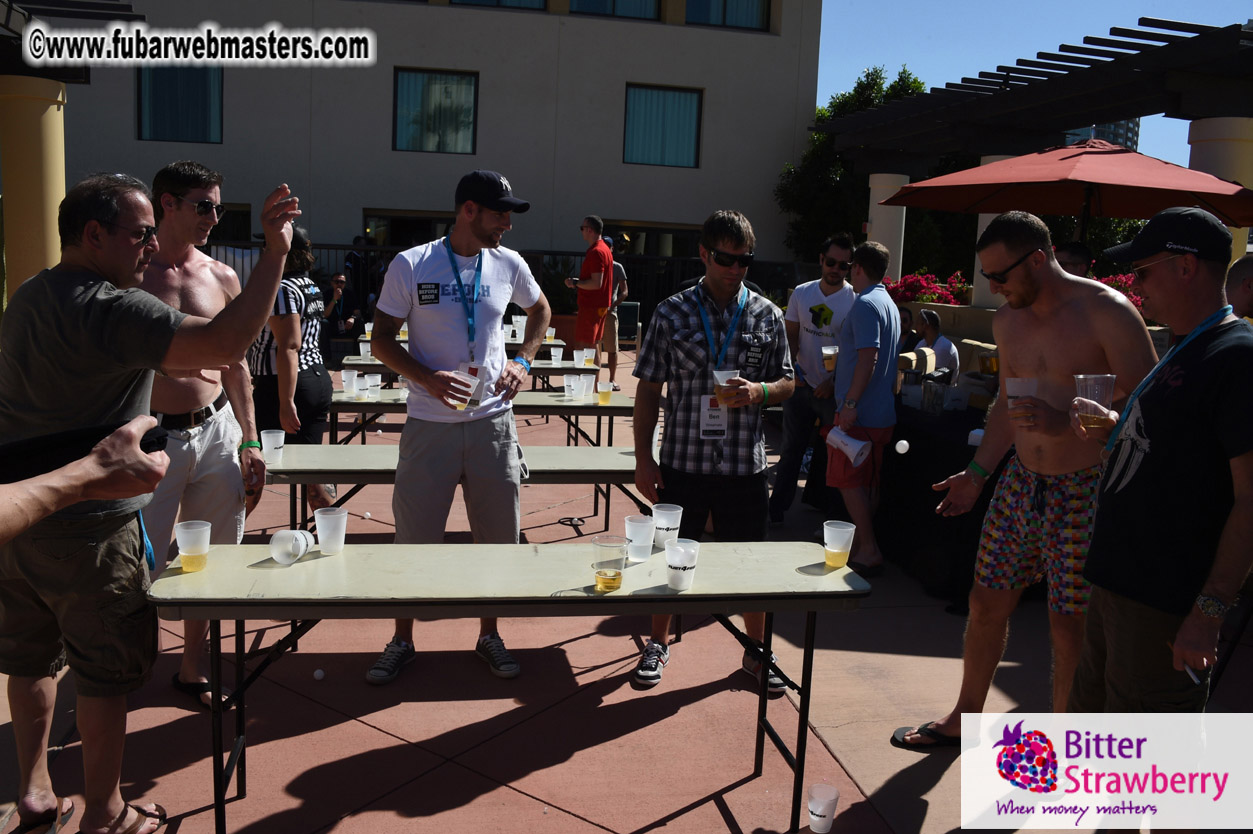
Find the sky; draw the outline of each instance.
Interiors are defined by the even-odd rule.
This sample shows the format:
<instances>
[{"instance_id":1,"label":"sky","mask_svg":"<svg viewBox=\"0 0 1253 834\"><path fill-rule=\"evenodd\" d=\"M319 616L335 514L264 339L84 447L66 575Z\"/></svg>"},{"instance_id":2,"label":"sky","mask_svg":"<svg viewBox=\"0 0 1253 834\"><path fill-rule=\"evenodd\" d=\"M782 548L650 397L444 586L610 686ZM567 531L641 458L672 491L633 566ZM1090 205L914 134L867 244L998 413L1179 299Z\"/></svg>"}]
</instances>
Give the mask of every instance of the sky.
<instances>
[{"instance_id":1,"label":"sky","mask_svg":"<svg viewBox=\"0 0 1253 834\"><path fill-rule=\"evenodd\" d=\"M1212 25L1243 23L1253 17L1253 3L1248 0L1206 0L1199 2L1168 0L1057 0L1032 3L979 0L900 0L886 3L823 0L817 105L826 104L832 95L850 89L865 68L881 64L890 80L903 64L930 89L1004 65L1013 66L1018 58L1035 58L1038 51L1055 51L1061 43L1081 44L1084 36L1108 36L1111 27L1137 28L1140 16ZM1140 152L1184 166L1188 165L1187 121L1155 116L1141 119Z\"/></svg>"}]
</instances>

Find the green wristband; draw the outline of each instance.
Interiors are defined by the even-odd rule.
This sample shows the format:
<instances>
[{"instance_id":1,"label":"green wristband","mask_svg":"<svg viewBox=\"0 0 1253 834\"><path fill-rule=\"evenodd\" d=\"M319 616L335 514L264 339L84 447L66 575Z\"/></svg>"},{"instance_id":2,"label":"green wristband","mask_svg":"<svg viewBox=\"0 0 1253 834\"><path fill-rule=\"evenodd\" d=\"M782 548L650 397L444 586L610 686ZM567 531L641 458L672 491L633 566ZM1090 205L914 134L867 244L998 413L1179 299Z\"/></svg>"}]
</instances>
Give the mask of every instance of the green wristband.
<instances>
[{"instance_id":1,"label":"green wristband","mask_svg":"<svg viewBox=\"0 0 1253 834\"><path fill-rule=\"evenodd\" d=\"M240 454L245 448L254 448L258 449L262 448L261 443L255 440L248 440L241 442L237 450Z\"/></svg>"},{"instance_id":2,"label":"green wristband","mask_svg":"<svg viewBox=\"0 0 1253 834\"><path fill-rule=\"evenodd\" d=\"M987 471L972 459L966 467L986 480L990 477L990 473Z\"/></svg>"},{"instance_id":3,"label":"green wristband","mask_svg":"<svg viewBox=\"0 0 1253 834\"><path fill-rule=\"evenodd\" d=\"M760 383L762 389L763 395L762 405L765 406L768 402L768 389L765 382Z\"/></svg>"}]
</instances>

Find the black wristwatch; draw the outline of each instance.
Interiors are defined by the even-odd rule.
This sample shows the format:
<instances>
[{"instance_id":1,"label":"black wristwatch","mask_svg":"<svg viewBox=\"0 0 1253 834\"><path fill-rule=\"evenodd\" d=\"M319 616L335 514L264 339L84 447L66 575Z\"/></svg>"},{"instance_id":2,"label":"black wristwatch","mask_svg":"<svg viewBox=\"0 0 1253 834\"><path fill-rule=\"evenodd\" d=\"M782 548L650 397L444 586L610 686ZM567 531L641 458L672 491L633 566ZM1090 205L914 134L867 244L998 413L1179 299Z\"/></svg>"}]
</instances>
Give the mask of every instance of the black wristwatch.
<instances>
[{"instance_id":1,"label":"black wristwatch","mask_svg":"<svg viewBox=\"0 0 1253 834\"><path fill-rule=\"evenodd\" d=\"M856 409L858 406L858 400L850 398L846 398L843 403L844 408L849 408Z\"/></svg>"},{"instance_id":2,"label":"black wristwatch","mask_svg":"<svg viewBox=\"0 0 1253 834\"><path fill-rule=\"evenodd\" d=\"M1210 618L1221 619L1225 616L1230 607L1217 598L1209 595L1201 594L1196 598L1195 603L1197 607L1203 615Z\"/></svg>"}]
</instances>

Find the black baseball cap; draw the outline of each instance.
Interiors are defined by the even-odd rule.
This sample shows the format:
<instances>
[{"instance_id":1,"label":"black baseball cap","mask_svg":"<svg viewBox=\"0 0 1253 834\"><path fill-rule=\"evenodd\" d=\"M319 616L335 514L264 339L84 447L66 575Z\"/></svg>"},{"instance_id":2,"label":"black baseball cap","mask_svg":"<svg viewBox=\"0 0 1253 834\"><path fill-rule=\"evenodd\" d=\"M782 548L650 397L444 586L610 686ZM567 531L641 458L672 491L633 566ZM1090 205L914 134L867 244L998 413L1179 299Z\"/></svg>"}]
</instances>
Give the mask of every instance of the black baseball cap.
<instances>
[{"instance_id":1,"label":"black baseball cap","mask_svg":"<svg viewBox=\"0 0 1253 834\"><path fill-rule=\"evenodd\" d=\"M1230 260L1232 248L1232 236L1228 228L1212 214L1195 207L1176 207L1161 211L1150 220L1132 240L1106 249L1104 254L1115 262L1130 262L1140 260L1164 251L1180 254L1195 254L1199 259L1226 263Z\"/></svg>"},{"instance_id":2,"label":"black baseball cap","mask_svg":"<svg viewBox=\"0 0 1253 834\"><path fill-rule=\"evenodd\" d=\"M530 203L513 196L511 185L505 177L497 172L485 170L475 170L463 176L458 184L455 195L455 205L459 205L468 200L496 211L524 213L530 209Z\"/></svg>"}]
</instances>

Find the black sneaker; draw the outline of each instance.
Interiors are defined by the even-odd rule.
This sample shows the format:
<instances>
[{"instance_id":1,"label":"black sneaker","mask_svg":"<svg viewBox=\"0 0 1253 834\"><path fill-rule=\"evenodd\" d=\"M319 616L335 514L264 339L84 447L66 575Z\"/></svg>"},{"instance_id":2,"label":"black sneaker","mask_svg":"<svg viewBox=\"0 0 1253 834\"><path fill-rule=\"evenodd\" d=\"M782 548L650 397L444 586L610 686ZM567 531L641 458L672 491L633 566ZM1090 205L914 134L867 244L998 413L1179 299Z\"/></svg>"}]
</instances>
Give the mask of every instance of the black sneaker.
<instances>
[{"instance_id":1,"label":"black sneaker","mask_svg":"<svg viewBox=\"0 0 1253 834\"><path fill-rule=\"evenodd\" d=\"M752 676L760 684L762 669L761 650L751 651L746 651L742 660L742 671ZM774 669L770 668L767 675L767 689L769 693L775 694L784 692L787 688L785 683ZM772 653L770 657L771 663L777 664L777 657Z\"/></svg>"},{"instance_id":2,"label":"black sneaker","mask_svg":"<svg viewBox=\"0 0 1253 834\"><path fill-rule=\"evenodd\" d=\"M480 636L474 652L487 663L495 676L508 679L516 677L520 672L520 666L511 655L505 646L501 637L496 633Z\"/></svg>"},{"instance_id":3,"label":"black sneaker","mask_svg":"<svg viewBox=\"0 0 1253 834\"><path fill-rule=\"evenodd\" d=\"M399 638L395 638L389 643L374 665L367 671L366 678L367 682L371 684L380 685L388 683L395 679L403 666L414 660L416 653L413 645Z\"/></svg>"},{"instance_id":4,"label":"black sneaker","mask_svg":"<svg viewBox=\"0 0 1253 834\"><path fill-rule=\"evenodd\" d=\"M650 640L645 647L634 673L635 680L640 684L646 686L653 686L660 682L664 666L668 663L669 657L668 647Z\"/></svg>"}]
</instances>

